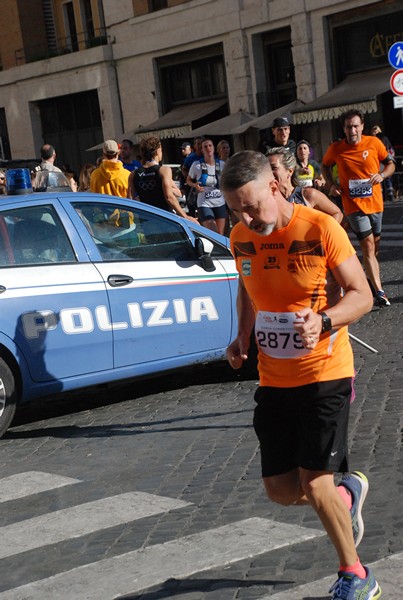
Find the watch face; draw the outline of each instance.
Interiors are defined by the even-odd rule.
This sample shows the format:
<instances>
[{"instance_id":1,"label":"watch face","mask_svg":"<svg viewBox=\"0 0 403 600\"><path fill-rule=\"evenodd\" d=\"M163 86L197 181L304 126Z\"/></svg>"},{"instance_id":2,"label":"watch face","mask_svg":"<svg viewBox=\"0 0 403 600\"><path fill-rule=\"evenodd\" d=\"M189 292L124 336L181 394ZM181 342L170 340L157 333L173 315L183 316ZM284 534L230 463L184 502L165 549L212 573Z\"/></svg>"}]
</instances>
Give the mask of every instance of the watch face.
<instances>
[{"instance_id":1,"label":"watch face","mask_svg":"<svg viewBox=\"0 0 403 600\"><path fill-rule=\"evenodd\" d=\"M329 331L332 329L332 325L331 320L325 313L321 313L322 319L322 333L325 332Z\"/></svg>"}]
</instances>

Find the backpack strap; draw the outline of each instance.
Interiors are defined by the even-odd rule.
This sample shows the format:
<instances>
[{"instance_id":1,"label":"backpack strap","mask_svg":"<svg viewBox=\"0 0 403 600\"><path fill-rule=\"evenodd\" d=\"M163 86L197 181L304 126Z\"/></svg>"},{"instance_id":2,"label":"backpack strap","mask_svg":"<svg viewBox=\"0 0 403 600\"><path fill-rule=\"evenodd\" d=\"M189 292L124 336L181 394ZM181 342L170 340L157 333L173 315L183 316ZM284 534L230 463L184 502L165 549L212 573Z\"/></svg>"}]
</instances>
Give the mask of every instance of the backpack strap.
<instances>
[{"instance_id":1,"label":"backpack strap","mask_svg":"<svg viewBox=\"0 0 403 600\"><path fill-rule=\"evenodd\" d=\"M207 179L208 175L208 171L206 163L204 161L200 161L202 174L199 180L199 181L203 187L204 185L205 187ZM217 181L217 188L219 188L219 178L221 171L220 160L216 158L215 163L215 174Z\"/></svg>"}]
</instances>

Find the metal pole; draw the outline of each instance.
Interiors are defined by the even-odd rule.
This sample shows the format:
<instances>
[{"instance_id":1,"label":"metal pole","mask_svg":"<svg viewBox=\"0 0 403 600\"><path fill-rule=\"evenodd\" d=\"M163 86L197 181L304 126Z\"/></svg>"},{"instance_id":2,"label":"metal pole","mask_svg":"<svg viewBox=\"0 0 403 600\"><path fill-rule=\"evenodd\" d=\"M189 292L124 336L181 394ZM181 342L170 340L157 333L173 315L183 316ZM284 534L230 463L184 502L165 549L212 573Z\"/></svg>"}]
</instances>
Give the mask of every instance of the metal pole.
<instances>
[{"instance_id":1,"label":"metal pole","mask_svg":"<svg viewBox=\"0 0 403 600\"><path fill-rule=\"evenodd\" d=\"M364 347L368 349L372 352L378 354L378 350L370 346L361 340L350 333L348 333L349 337Z\"/></svg>"}]
</instances>

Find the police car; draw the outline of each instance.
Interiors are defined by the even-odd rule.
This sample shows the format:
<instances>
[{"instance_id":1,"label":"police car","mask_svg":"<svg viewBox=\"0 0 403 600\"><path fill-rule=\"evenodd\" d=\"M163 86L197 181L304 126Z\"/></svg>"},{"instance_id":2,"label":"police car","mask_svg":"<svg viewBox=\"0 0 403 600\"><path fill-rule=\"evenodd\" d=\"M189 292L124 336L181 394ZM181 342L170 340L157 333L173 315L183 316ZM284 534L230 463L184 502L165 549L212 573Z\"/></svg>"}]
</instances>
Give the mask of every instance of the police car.
<instances>
[{"instance_id":1,"label":"police car","mask_svg":"<svg viewBox=\"0 0 403 600\"><path fill-rule=\"evenodd\" d=\"M236 335L236 302L237 275L227 239L176 215L130 200L89 193L37 193L2 196L0 210L0 437L8 429L18 405L38 397L123 379L149 375L198 363L204 363L224 359L226 346Z\"/></svg>"}]
</instances>

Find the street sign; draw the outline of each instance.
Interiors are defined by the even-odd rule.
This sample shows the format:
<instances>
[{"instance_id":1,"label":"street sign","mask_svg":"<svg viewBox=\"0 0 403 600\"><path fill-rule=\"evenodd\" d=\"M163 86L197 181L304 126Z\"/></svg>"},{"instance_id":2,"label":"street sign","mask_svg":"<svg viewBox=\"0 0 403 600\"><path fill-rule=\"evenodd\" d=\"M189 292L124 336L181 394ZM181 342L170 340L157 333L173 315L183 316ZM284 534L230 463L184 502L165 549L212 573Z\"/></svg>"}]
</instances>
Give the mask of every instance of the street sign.
<instances>
[{"instance_id":1,"label":"street sign","mask_svg":"<svg viewBox=\"0 0 403 600\"><path fill-rule=\"evenodd\" d=\"M388 59L391 66L396 69L400 69L403 68L403 41L400 41L393 44L390 48L388 52Z\"/></svg>"},{"instance_id":2,"label":"street sign","mask_svg":"<svg viewBox=\"0 0 403 600\"><path fill-rule=\"evenodd\" d=\"M394 93L395 94L399 96L403 96L403 69L399 69L399 70L394 71L390 79L390 85L391 89Z\"/></svg>"},{"instance_id":3,"label":"street sign","mask_svg":"<svg viewBox=\"0 0 403 600\"><path fill-rule=\"evenodd\" d=\"M394 102L394 107L395 109L399 108L403 108L403 96L394 96L393 100Z\"/></svg>"}]
</instances>

